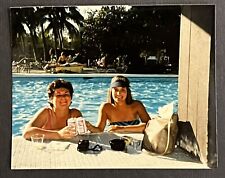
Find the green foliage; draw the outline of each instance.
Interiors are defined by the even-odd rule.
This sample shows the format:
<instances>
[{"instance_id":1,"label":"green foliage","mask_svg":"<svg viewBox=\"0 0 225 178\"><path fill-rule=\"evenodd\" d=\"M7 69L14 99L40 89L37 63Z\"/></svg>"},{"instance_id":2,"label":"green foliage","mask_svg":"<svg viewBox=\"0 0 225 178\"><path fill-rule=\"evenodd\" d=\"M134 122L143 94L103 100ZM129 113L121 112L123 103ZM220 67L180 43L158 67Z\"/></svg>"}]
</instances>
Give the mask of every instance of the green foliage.
<instances>
[{"instance_id":1,"label":"green foliage","mask_svg":"<svg viewBox=\"0 0 225 178\"><path fill-rule=\"evenodd\" d=\"M53 48L62 50L64 47L64 41L67 41L69 37L73 39L77 36L79 36L79 30L76 24L79 26L83 20L83 16L77 11L77 7L26 7L22 8L11 8L11 20L12 42L13 55L18 57L17 61L19 60L20 52L24 53L24 56L28 56L33 57L37 62L43 62L40 60L45 60L49 59L48 52L49 48ZM29 37L31 42L28 47L24 43L24 35L28 35L28 39ZM17 50L21 48L25 49L31 47L33 48L28 55L25 51ZM67 42L65 43L69 46Z\"/></svg>"},{"instance_id":2,"label":"green foliage","mask_svg":"<svg viewBox=\"0 0 225 178\"><path fill-rule=\"evenodd\" d=\"M49 49L52 48L60 50L67 49L81 52L83 57L82 61L86 63L90 60L94 61L106 55L106 60L107 64L114 64L116 58L119 56L128 64L143 67L148 56L151 55L159 57L160 51L165 49L167 54L170 58L174 67L178 66L179 50L180 11L180 6L133 6L128 9L127 6L102 6L100 10L89 11L87 19L82 16L76 7L37 7L15 8L11 8L11 18L12 46L14 59L22 54L36 59L36 61L43 62L40 60L49 60L50 57L48 53Z\"/></svg>"},{"instance_id":3,"label":"green foliage","mask_svg":"<svg viewBox=\"0 0 225 178\"><path fill-rule=\"evenodd\" d=\"M176 6L172 7L138 6L131 7L130 9L126 9L125 6L104 6L98 11L90 11L88 17L84 22L83 46L84 50L88 51L87 53L91 52L92 55L87 57L89 58L98 56L99 58L103 54L108 54L108 63L112 63L117 56L121 56L128 55L128 62L136 64L141 64L140 56L143 51L147 51L147 55L151 54L156 56L158 51L165 48L170 52L174 60L178 61L178 55L173 54L178 53L179 45L179 36L180 14L180 7Z\"/></svg>"}]
</instances>

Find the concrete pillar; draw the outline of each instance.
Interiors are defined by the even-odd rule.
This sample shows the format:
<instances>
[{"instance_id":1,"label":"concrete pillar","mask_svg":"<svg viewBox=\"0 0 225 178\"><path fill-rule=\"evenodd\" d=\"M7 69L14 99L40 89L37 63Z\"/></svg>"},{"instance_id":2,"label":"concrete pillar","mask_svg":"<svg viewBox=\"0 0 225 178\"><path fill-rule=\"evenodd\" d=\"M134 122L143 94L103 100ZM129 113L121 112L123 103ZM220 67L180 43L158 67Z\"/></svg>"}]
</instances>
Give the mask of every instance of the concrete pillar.
<instances>
[{"instance_id":1,"label":"concrete pillar","mask_svg":"<svg viewBox=\"0 0 225 178\"><path fill-rule=\"evenodd\" d=\"M213 6L183 6L181 13L180 43L179 76L179 83L178 87L179 93L178 99L179 101L178 112L180 121L186 122L190 123L192 127L193 133L197 141L198 147L194 147L192 151L198 154L202 162L208 163L208 144L209 110L209 81L210 75L210 64L214 59L214 55L212 55L212 38L214 38L214 11ZM182 147L190 147L192 141L190 137L190 142L185 141L187 145Z\"/></svg>"}]
</instances>

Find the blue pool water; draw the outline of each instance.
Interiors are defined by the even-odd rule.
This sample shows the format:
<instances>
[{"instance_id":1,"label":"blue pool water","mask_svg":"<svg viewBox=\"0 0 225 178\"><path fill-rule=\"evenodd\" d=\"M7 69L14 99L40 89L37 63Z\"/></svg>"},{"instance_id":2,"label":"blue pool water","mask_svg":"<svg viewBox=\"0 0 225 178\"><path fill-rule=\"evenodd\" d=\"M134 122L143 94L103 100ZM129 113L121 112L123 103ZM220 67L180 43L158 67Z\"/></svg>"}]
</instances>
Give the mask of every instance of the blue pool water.
<instances>
[{"instance_id":1,"label":"blue pool water","mask_svg":"<svg viewBox=\"0 0 225 178\"><path fill-rule=\"evenodd\" d=\"M13 77L12 94L12 132L13 136L21 135L23 129L25 125L31 117L33 115L42 107L48 105L47 101L48 101L46 89L48 84L54 80L59 78L49 77ZM142 101L146 108L149 114L156 114L159 107L169 103L170 102L175 101L175 108L174 112L178 111L177 110L178 90L178 77L129 77L131 88L133 98ZM67 78L60 77L72 83L74 90L74 94L72 103L71 107L75 107L79 109L82 113L85 118L93 124L95 124L97 120L98 108L102 102L106 101L107 91L111 78L112 77L95 77L91 78L75 77Z\"/></svg>"}]
</instances>

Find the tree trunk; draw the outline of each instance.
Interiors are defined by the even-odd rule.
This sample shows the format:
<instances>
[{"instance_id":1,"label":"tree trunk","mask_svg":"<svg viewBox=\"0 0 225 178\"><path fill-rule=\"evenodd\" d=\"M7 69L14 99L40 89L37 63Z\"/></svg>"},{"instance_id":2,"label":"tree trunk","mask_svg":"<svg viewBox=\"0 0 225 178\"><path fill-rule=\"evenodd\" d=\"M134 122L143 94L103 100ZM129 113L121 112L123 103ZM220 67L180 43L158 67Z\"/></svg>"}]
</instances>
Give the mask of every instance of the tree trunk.
<instances>
[{"instance_id":1,"label":"tree trunk","mask_svg":"<svg viewBox=\"0 0 225 178\"><path fill-rule=\"evenodd\" d=\"M43 23L41 23L41 31L43 43L43 51L44 57L43 55L44 59L42 60L46 61L47 57L47 47L46 40L45 36L44 31Z\"/></svg>"},{"instance_id":2,"label":"tree trunk","mask_svg":"<svg viewBox=\"0 0 225 178\"><path fill-rule=\"evenodd\" d=\"M36 41L37 41L35 37L35 33L31 28L30 30L31 34L30 32L33 47L33 53L34 59L36 62L40 62L37 58L37 48Z\"/></svg>"}]
</instances>

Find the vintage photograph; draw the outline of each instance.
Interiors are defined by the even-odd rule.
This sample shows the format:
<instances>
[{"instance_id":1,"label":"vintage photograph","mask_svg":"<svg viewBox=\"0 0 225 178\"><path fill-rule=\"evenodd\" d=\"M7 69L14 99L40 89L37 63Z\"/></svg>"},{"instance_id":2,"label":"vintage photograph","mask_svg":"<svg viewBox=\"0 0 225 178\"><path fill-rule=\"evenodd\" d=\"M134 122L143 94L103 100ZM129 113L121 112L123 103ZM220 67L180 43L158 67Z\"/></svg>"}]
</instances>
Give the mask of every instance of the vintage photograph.
<instances>
[{"instance_id":1,"label":"vintage photograph","mask_svg":"<svg viewBox=\"0 0 225 178\"><path fill-rule=\"evenodd\" d=\"M157 169L209 169L218 167L216 124L215 110L210 102L214 95L215 77L215 5L167 5L160 6L104 5L82 5L77 6L48 6L10 7L10 24L12 84L12 133L11 170L32 169Z\"/></svg>"}]
</instances>

